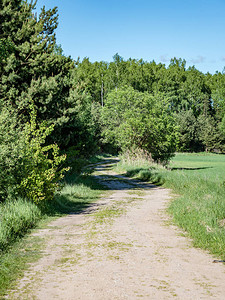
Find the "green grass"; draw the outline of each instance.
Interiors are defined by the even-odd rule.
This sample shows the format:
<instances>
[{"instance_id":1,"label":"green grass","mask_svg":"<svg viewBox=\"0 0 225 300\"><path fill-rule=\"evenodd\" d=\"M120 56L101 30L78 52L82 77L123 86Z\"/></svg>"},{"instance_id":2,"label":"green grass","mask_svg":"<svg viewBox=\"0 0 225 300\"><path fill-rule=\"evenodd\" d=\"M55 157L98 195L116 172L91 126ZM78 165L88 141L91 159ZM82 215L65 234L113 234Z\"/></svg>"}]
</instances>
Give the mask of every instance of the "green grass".
<instances>
[{"instance_id":1,"label":"green grass","mask_svg":"<svg viewBox=\"0 0 225 300\"><path fill-rule=\"evenodd\" d=\"M3 202L0 206L0 254L6 250L9 246L19 238L25 234L28 230L34 226L41 217L41 212L39 208L34 204L30 202L20 198L14 201L6 201L3 205Z\"/></svg>"},{"instance_id":2,"label":"green grass","mask_svg":"<svg viewBox=\"0 0 225 300\"><path fill-rule=\"evenodd\" d=\"M38 207L31 202L20 199L16 201L6 202L0 206L0 214L1 218L0 227L0 245L1 249L0 256L0 299L5 295L8 289L13 289L16 279L20 277L26 269L29 262L33 262L39 258L41 254L41 249L43 246L43 242L26 234L30 232L32 227L43 227L54 218L62 216L69 213L79 213L81 212L99 198L105 188L96 182L92 176L79 176L72 174L66 178L64 188L56 194L53 200Z\"/></svg>"},{"instance_id":3,"label":"green grass","mask_svg":"<svg viewBox=\"0 0 225 300\"><path fill-rule=\"evenodd\" d=\"M25 270L29 268L29 263L33 263L41 257L41 252L44 245L43 240L37 237L33 237L28 235L23 238L24 239L19 239L12 245L9 250L0 256L0 299L4 299L5 294L6 294L8 289L15 287L15 283L17 279L23 276Z\"/></svg>"},{"instance_id":4,"label":"green grass","mask_svg":"<svg viewBox=\"0 0 225 300\"><path fill-rule=\"evenodd\" d=\"M67 213L76 213L80 212L90 205L90 204L98 199L105 188L101 185L90 175L77 176L76 174L72 174L66 178L65 184L62 190L56 194L54 200L48 203L47 207L45 209L49 215L61 215Z\"/></svg>"},{"instance_id":5,"label":"green grass","mask_svg":"<svg viewBox=\"0 0 225 300\"><path fill-rule=\"evenodd\" d=\"M175 198L171 203L169 210L175 221L180 227L187 231L189 235L193 238L193 242L196 247L207 249L212 253L221 258L225 259L225 166L225 155L200 153L198 154L176 154L167 169L161 167L142 160L131 161L123 160L117 166L117 170L126 171L126 175L148 181L171 188L174 192L180 196Z\"/></svg>"}]
</instances>

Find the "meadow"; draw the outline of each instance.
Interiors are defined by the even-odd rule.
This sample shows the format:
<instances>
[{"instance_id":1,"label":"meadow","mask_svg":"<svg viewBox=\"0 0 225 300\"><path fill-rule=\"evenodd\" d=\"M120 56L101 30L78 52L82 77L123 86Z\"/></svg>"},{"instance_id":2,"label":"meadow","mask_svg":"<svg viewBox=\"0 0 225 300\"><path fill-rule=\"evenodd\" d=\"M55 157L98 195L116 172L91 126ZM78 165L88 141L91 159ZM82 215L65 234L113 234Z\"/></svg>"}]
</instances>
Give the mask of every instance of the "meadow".
<instances>
[{"instance_id":1,"label":"meadow","mask_svg":"<svg viewBox=\"0 0 225 300\"><path fill-rule=\"evenodd\" d=\"M122 156L120 161L117 166L117 171L123 172L127 175L142 180L146 180L156 184L165 186L172 189L174 196L168 208L169 212L173 218L174 222L183 229L193 240L194 246L209 250L213 254L225 260L225 255L224 251L225 247L225 155L201 153L195 154L177 153L166 168L153 164L145 158L137 156L135 160L127 156Z\"/></svg>"}]
</instances>

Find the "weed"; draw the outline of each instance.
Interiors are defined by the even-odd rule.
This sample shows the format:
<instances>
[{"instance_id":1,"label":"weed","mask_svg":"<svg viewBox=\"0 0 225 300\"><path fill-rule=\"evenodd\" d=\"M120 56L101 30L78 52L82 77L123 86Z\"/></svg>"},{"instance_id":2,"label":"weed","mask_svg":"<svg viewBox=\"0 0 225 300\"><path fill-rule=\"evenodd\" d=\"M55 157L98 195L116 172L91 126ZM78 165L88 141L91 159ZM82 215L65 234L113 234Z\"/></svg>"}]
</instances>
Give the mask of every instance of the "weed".
<instances>
[{"instance_id":1,"label":"weed","mask_svg":"<svg viewBox=\"0 0 225 300\"><path fill-rule=\"evenodd\" d=\"M95 221L93 222L101 224L106 223L112 223L113 219L116 217L120 216L124 211L124 209L120 207L114 206L110 207L109 207L102 209L96 213L95 212L94 218L95 216Z\"/></svg>"}]
</instances>

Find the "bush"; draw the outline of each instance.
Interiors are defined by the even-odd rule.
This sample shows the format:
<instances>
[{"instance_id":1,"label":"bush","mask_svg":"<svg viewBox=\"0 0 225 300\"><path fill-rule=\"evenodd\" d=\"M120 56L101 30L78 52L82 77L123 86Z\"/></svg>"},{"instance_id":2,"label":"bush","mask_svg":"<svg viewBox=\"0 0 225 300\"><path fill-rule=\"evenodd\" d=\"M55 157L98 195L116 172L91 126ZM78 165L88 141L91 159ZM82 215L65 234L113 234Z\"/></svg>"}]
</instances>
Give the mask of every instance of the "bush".
<instances>
[{"instance_id":1,"label":"bush","mask_svg":"<svg viewBox=\"0 0 225 300\"><path fill-rule=\"evenodd\" d=\"M37 203L43 200L48 200L52 198L55 192L59 187L59 182L63 177L63 173L69 168L63 168L62 165L67 156L59 154L59 148L56 144L46 145L46 139L53 130L53 126L49 126L44 122L37 124L36 119L36 111L33 105L30 105L30 121L23 125L18 125L18 121L16 119L16 113L13 109L3 108L0 115L0 196L2 201L10 197L14 199L18 195L32 200Z\"/></svg>"},{"instance_id":2,"label":"bush","mask_svg":"<svg viewBox=\"0 0 225 300\"><path fill-rule=\"evenodd\" d=\"M27 123L23 131L24 147L21 169L21 180L18 186L19 194L32 200L37 203L43 200L48 200L52 199L55 192L59 187L59 182L63 177L63 173L68 169L61 167L67 156L59 154L59 148L56 144L48 145L44 145L46 138L53 130L53 126L47 127L44 121L37 127L36 120L36 112L31 105L31 118L30 123Z\"/></svg>"}]
</instances>

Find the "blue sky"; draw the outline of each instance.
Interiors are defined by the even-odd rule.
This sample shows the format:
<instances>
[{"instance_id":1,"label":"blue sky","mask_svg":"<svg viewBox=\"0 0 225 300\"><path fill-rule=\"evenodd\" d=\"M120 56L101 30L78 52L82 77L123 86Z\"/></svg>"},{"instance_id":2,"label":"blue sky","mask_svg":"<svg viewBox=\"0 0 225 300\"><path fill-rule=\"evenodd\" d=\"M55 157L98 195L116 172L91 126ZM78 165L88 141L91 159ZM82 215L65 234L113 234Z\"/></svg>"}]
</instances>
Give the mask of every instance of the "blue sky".
<instances>
[{"instance_id":1,"label":"blue sky","mask_svg":"<svg viewBox=\"0 0 225 300\"><path fill-rule=\"evenodd\" d=\"M222 72L225 65L225 0L115 0L38 0L37 7L37 11L44 5L48 8L58 7L59 19L59 25L56 33L57 39L57 43L61 45L66 55L69 55L76 60L79 55L80 58L89 57L90 61L112 61L113 55L117 53L125 59L132 58L138 59L142 58L147 61L152 61L161 62L167 65L172 57L182 58L187 61L187 66L195 65L200 71L214 73L218 71Z\"/></svg>"}]
</instances>

